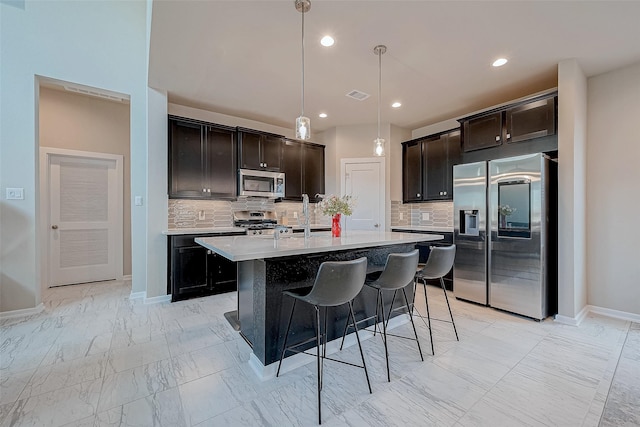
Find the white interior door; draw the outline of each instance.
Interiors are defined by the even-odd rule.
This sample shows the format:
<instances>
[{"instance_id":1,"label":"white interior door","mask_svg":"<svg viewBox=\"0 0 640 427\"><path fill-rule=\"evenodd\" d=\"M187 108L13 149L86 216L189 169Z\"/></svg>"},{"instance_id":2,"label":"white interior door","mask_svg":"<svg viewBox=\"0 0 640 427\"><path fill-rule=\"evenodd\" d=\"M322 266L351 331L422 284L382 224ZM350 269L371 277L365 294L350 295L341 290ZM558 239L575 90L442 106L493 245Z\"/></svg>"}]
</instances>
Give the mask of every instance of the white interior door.
<instances>
[{"instance_id":1,"label":"white interior door","mask_svg":"<svg viewBox=\"0 0 640 427\"><path fill-rule=\"evenodd\" d=\"M341 169L342 193L353 196L356 200L356 206L351 216L346 217L346 230L385 230L385 195L384 158L373 158L371 159L341 159Z\"/></svg>"},{"instance_id":2,"label":"white interior door","mask_svg":"<svg viewBox=\"0 0 640 427\"><path fill-rule=\"evenodd\" d=\"M109 158L93 158L89 157L57 154L48 154L49 210L49 284L52 286L118 279L122 274L122 179L121 156L102 155Z\"/></svg>"}]
</instances>

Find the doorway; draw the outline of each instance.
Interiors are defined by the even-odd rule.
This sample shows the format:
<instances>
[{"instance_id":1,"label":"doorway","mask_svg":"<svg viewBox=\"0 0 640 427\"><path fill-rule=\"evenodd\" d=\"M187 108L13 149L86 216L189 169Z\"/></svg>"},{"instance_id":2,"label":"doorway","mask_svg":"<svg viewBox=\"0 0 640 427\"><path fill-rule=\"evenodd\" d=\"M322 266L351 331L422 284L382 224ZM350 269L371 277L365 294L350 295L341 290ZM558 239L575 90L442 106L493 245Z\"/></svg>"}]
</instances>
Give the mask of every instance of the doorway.
<instances>
[{"instance_id":1,"label":"doorway","mask_svg":"<svg viewBox=\"0 0 640 427\"><path fill-rule=\"evenodd\" d=\"M122 195L123 183L123 157L119 155L78 151L43 147L41 153L42 175L45 179L43 190L43 211L47 217L43 223L48 251L46 258L46 283L48 287L81 283L122 279L123 213Z\"/></svg>"},{"instance_id":2,"label":"doorway","mask_svg":"<svg viewBox=\"0 0 640 427\"><path fill-rule=\"evenodd\" d=\"M385 187L385 158L355 158L341 159L341 194L353 196L356 201L356 205L351 216L345 218L345 230L367 230L372 231L385 230L385 202L386 198Z\"/></svg>"}]
</instances>

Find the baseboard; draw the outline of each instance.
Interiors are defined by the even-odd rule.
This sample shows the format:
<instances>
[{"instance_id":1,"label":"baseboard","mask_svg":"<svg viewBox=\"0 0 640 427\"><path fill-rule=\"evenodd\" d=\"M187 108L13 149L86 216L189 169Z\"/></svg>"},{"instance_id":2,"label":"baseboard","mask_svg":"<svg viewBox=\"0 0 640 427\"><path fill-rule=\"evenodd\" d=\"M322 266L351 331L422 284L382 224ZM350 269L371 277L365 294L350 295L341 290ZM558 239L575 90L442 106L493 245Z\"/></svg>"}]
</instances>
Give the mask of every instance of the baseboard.
<instances>
[{"instance_id":1,"label":"baseboard","mask_svg":"<svg viewBox=\"0 0 640 427\"><path fill-rule=\"evenodd\" d=\"M131 281L132 279L132 275L123 275L121 280L126 281Z\"/></svg>"},{"instance_id":2,"label":"baseboard","mask_svg":"<svg viewBox=\"0 0 640 427\"><path fill-rule=\"evenodd\" d=\"M638 314L621 311L602 307L594 306L589 306L589 312L592 313L614 318L640 323L640 315Z\"/></svg>"},{"instance_id":3,"label":"baseboard","mask_svg":"<svg viewBox=\"0 0 640 427\"><path fill-rule=\"evenodd\" d=\"M162 303L167 302L171 302L171 294L167 295L165 295L148 298L144 297L144 303L145 305Z\"/></svg>"},{"instance_id":4,"label":"baseboard","mask_svg":"<svg viewBox=\"0 0 640 427\"><path fill-rule=\"evenodd\" d=\"M40 303L39 305L33 308L24 309L8 311L4 312L0 312L0 319L6 319L10 318L28 316L37 314L41 313L44 309L44 304Z\"/></svg>"},{"instance_id":5,"label":"baseboard","mask_svg":"<svg viewBox=\"0 0 640 427\"><path fill-rule=\"evenodd\" d=\"M131 300L140 299L144 299L146 296L146 291L141 291L143 292L131 292L129 298Z\"/></svg>"},{"instance_id":6,"label":"baseboard","mask_svg":"<svg viewBox=\"0 0 640 427\"><path fill-rule=\"evenodd\" d=\"M554 320L556 322L572 326L579 326L586 316L588 314L590 306L586 305L575 317L571 317L565 316L558 314L555 315Z\"/></svg>"}]
</instances>

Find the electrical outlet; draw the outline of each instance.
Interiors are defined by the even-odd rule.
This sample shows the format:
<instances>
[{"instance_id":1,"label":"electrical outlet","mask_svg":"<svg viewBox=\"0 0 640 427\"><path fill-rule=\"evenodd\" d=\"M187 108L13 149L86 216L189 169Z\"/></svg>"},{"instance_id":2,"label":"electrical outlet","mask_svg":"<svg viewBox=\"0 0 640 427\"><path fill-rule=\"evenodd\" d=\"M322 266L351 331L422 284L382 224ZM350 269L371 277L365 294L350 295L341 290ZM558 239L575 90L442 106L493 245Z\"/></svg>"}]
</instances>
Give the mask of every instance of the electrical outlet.
<instances>
[{"instance_id":1,"label":"electrical outlet","mask_svg":"<svg viewBox=\"0 0 640 427\"><path fill-rule=\"evenodd\" d=\"M296 211L294 211L293 214L294 219L297 219L298 217L298 212Z\"/></svg>"},{"instance_id":2,"label":"electrical outlet","mask_svg":"<svg viewBox=\"0 0 640 427\"><path fill-rule=\"evenodd\" d=\"M422 220L427 221L430 219L430 214L427 212L423 212L422 215Z\"/></svg>"},{"instance_id":3,"label":"electrical outlet","mask_svg":"<svg viewBox=\"0 0 640 427\"><path fill-rule=\"evenodd\" d=\"M404 219L404 213L400 212L399 215L399 219L402 220Z\"/></svg>"},{"instance_id":4,"label":"electrical outlet","mask_svg":"<svg viewBox=\"0 0 640 427\"><path fill-rule=\"evenodd\" d=\"M198 214L199 221L200 220L205 220L205 212L204 210L200 210Z\"/></svg>"},{"instance_id":5,"label":"electrical outlet","mask_svg":"<svg viewBox=\"0 0 640 427\"><path fill-rule=\"evenodd\" d=\"M24 198L24 188L6 188L6 199L9 200L23 200Z\"/></svg>"}]
</instances>

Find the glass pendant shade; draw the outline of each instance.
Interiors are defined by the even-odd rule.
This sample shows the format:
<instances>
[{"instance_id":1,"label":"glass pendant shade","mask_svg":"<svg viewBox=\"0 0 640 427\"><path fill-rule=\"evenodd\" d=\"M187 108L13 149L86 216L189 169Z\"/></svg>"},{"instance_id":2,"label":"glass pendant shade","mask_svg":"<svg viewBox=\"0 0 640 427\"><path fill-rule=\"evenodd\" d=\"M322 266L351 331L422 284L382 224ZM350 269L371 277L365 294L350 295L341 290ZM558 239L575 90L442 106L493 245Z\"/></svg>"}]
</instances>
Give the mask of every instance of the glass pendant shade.
<instances>
[{"instance_id":1,"label":"glass pendant shade","mask_svg":"<svg viewBox=\"0 0 640 427\"><path fill-rule=\"evenodd\" d=\"M310 138L310 118L303 116L299 116L296 120L296 138L300 140L306 140Z\"/></svg>"},{"instance_id":2,"label":"glass pendant shade","mask_svg":"<svg viewBox=\"0 0 640 427\"><path fill-rule=\"evenodd\" d=\"M384 156L385 154L385 139L381 138L376 138L374 141L374 155L377 156Z\"/></svg>"}]
</instances>

